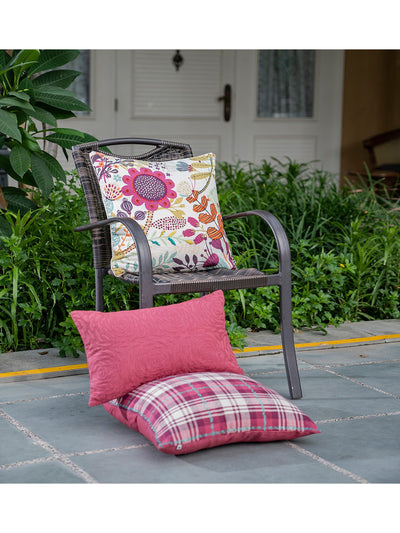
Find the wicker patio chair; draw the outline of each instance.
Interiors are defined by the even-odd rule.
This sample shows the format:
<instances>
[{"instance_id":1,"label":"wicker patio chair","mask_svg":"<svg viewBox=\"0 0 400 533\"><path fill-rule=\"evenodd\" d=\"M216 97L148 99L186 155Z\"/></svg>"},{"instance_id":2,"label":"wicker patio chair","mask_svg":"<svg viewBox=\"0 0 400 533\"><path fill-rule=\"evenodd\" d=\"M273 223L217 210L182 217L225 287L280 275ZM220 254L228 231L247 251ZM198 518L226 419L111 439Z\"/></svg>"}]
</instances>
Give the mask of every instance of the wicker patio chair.
<instances>
[{"instance_id":1,"label":"wicker patio chair","mask_svg":"<svg viewBox=\"0 0 400 533\"><path fill-rule=\"evenodd\" d=\"M89 153L102 147L128 144L152 146L150 150L134 157L141 160L164 161L184 158L193 156L190 145L162 140L133 138L110 139L73 146L73 156L86 200L90 224L75 228L75 231L91 230L95 274L96 310L103 311L103 277L107 274L114 275L110 267L112 252L109 225L115 223L124 224L135 241L138 257L139 275L125 273L118 279L139 286L139 304L141 308L153 307L153 297L158 294L199 293L203 294L217 290L249 289L274 285L280 286L281 336L286 372L291 399L302 398L302 393L295 351L292 321L291 294L291 264L289 243L285 231L275 216L263 210L255 210L223 216L223 222L227 222L236 218L254 216L260 217L271 228L277 244L279 259L279 273L268 275L253 268L231 270L226 268L219 268L194 272L182 272L152 273L152 259L148 240L140 225L132 218L107 218L102 199L98 181L89 158Z\"/></svg>"}]
</instances>

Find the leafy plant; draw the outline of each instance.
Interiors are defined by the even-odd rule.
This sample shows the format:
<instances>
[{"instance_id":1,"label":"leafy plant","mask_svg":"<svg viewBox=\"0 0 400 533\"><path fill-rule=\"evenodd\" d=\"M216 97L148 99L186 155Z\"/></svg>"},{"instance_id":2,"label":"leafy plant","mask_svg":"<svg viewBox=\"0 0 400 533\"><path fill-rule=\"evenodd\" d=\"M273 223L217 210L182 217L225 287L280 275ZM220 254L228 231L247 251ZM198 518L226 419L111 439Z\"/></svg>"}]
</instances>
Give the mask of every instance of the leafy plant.
<instances>
[{"instance_id":1,"label":"leafy plant","mask_svg":"<svg viewBox=\"0 0 400 533\"><path fill-rule=\"evenodd\" d=\"M385 194L376 194L375 185L371 180L356 190L349 187L338 189L332 175L316 169L311 165L275 160L273 164L264 162L259 165L240 162L236 164L221 163L218 175L219 198L222 212L226 213L257 209L268 210L278 217L287 232L292 252L293 322L295 328L313 327L325 331L328 325L338 325L345 321L396 318L400 316L399 304L400 276L398 265L400 258L400 225L398 214L400 201ZM241 267L254 267L269 272L277 271L277 252L271 232L256 217L233 220L225 225L235 257ZM279 330L279 292L274 286L248 291L233 291L226 294L226 303L231 322L252 330L263 329Z\"/></svg>"},{"instance_id":2,"label":"leafy plant","mask_svg":"<svg viewBox=\"0 0 400 533\"><path fill-rule=\"evenodd\" d=\"M0 235L0 352L55 346L59 347L61 355L77 355L82 343L69 315L72 309L94 309L94 277L90 234L74 233L73 228L86 222L87 214L84 197L74 172L68 178L68 187L58 180L49 196L45 197L39 190L34 193L35 211L29 211L23 215L8 211L0 213L0 218L8 228L7 234ZM106 292L105 309L111 311L125 306L133 308L139 306L135 291L130 292L117 280L108 277L105 281Z\"/></svg>"},{"instance_id":3,"label":"leafy plant","mask_svg":"<svg viewBox=\"0 0 400 533\"><path fill-rule=\"evenodd\" d=\"M278 217L287 231L292 254L293 322L296 329L314 328L324 331L330 325L338 325L345 321L400 318L400 239L399 200L376 194L371 184L357 190L337 188L331 176L314 169L311 165L299 165L289 161L257 165L221 165L218 176L218 190L222 213L252 209L267 209ZM94 309L94 278L90 233L75 233L72 228L87 223L87 212L82 191L74 171L68 178L68 188L58 179L48 198L38 189L34 194L35 211L24 214L0 212L0 225L7 229L0 237L0 351L58 346L62 355L77 355L82 346L78 332L69 315L73 309ZM278 287L265 287L253 290L227 291L225 297L227 328L232 345L241 348L245 345L246 331L264 329L280 331ZM277 252L272 235L257 217L228 221L225 226L237 264L242 267L254 266L268 272L277 271ZM106 275L105 280L105 311L138 308L138 289ZM156 296L155 305L165 305L187 300L194 294Z\"/></svg>"},{"instance_id":4,"label":"leafy plant","mask_svg":"<svg viewBox=\"0 0 400 533\"><path fill-rule=\"evenodd\" d=\"M79 51L69 50L15 50L10 54L4 50L0 50L0 147L5 146L9 149L9 155L0 155L0 167L10 176L22 184L32 187L38 187L45 196L49 195L53 187L54 178L65 181L66 175L60 163L46 150L50 143L59 146L67 156L66 150L79 143L94 139L93 137L74 129L57 127L57 120L76 116L74 112L91 110L86 104L77 99L73 92L67 89L80 72L74 70L57 68L70 62L79 55ZM3 192L9 209L15 212L36 207L23 188L11 187L4 187Z\"/></svg>"}]
</instances>

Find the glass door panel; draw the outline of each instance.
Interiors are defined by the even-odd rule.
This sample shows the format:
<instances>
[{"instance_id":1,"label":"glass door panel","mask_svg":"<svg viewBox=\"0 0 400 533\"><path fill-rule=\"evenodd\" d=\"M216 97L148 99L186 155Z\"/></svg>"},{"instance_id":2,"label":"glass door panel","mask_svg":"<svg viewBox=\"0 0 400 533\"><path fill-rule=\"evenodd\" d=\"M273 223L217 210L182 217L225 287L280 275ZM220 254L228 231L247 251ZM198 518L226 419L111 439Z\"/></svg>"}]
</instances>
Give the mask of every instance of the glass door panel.
<instances>
[{"instance_id":1,"label":"glass door panel","mask_svg":"<svg viewBox=\"0 0 400 533\"><path fill-rule=\"evenodd\" d=\"M312 118L314 114L315 55L315 50L260 50L258 54L258 84L257 117L262 118Z\"/></svg>"}]
</instances>

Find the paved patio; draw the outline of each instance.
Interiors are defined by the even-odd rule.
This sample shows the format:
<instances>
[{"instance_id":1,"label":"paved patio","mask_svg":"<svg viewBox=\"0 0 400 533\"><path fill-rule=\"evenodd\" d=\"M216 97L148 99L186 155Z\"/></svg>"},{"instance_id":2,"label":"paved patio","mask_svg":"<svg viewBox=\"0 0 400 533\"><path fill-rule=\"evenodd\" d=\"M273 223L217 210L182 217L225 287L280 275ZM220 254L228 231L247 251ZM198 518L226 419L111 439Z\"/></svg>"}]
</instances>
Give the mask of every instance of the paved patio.
<instances>
[{"instance_id":1,"label":"paved patio","mask_svg":"<svg viewBox=\"0 0 400 533\"><path fill-rule=\"evenodd\" d=\"M237 483L268 484L272 483L387 484L400 483L400 319L344 325L340 328L330 328L327 336L312 331L295 334L297 352L304 397L294 402L317 423L321 433L286 442L232 444L181 456L169 456L160 452L142 436L121 424L109 415L102 406L88 408L89 379L84 359L60 359L55 350L0 355L0 483L28 483ZM248 375L289 397L279 337L268 332L250 334L248 350L239 355L239 363Z\"/></svg>"}]
</instances>

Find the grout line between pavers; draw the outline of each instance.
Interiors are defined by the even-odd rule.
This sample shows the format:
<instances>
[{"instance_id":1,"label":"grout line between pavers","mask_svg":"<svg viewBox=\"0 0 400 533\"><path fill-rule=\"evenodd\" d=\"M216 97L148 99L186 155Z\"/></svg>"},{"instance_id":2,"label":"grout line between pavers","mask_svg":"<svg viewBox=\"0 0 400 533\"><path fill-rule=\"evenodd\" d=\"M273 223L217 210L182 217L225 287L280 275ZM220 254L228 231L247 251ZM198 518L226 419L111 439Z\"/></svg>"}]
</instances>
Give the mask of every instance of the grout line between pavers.
<instances>
[{"instance_id":1,"label":"grout line between pavers","mask_svg":"<svg viewBox=\"0 0 400 533\"><path fill-rule=\"evenodd\" d=\"M342 378L350 381L354 383L370 389L375 391L376 392L389 396L396 399L400 399L400 396L390 393L378 388L371 385L369 385L361 381L354 378L349 377L334 371L328 368L311 363L307 363L309 364L315 368L332 374Z\"/></svg>"},{"instance_id":2,"label":"grout line between pavers","mask_svg":"<svg viewBox=\"0 0 400 533\"><path fill-rule=\"evenodd\" d=\"M86 451L76 452L72 452L68 454L65 454L69 456L67 457L84 456L103 453L105 453L119 451L123 451L136 449L145 447L149 447L153 445L149 443L143 443L141 444L131 445L119 447L115 447L103 449L90 450Z\"/></svg>"},{"instance_id":3,"label":"grout line between pavers","mask_svg":"<svg viewBox=\"0 0 400 533\"><path fill-rule=\"evenodd\" d=\"M400 415L400 411L396 411L394 412L377 413L375 414L361 415L351 416L347 417L330 419L320 420L315 420L316 425L317 424L321 424L330 423L343 422L356 420L360 420L372 418L376 418L390 416L396 416Z\"/></svg>"},{"instance_id":4,"label":"grout line between pavers","mask_svg":"<svg viewBox=\"0 0 400 533\"><path fill-rule=\"evenodd\" d=\"M73 452L62 454L67 458L97 454L110 452L130 450L139 448L148 447L152 445L149 443L144 443L142 444L134 445L93 450L77 452ZM58 460L58 457L50 456L48 457L38 458L30 460L21 461L2 465L0 465L0 470L9 470L9 469L37 464L41 464L56 461Z\"/></svg>"},{"instance_id":5,"label":"grout line between pavers","mask_svg":"<svg viewBox=\"0 0 400 533\"><path fill-rule=\"evenodd\" d=\"M0 470L8 470L19 467L41 464L57 461L56 457L50 456L49 457L45 457L28 460L5 464L0 465Z\"/></svg>"},{"instance_id":6,"label":"grout line between pavers","mask_svg":"<svg viewBox=\"0 0 400 533\"><path fill-rule=\"evenodd\" d=\"M350 478L359 483L367 484L371 483L369 481L337 465L336 464L326 460L314 453L290 441L285 441L284 444L305 455L323 465Z\"/></svg>"},{"instance_id":7,"label":"grout line between pavers","mask_svg":"<svg viewBox=\"0 0 400 533\"><path fill-rule=\"evenodd\" d=\"M88 473L69 459L70 458L58 450L53 446L31 431L20 423L14 418L1 409L0 410L0 415L13 426L31 440L35 445L39 445L65 466L66 466L76 475L88 483L97 483L99 482Z\"/></svg>"},{"instance_id":8,"label":"grout line between pavers","mask_svg":"<svg viewBox=\"0 0 400 533\"><path fill-rule=\"evenodd\" d=\"M37 401L53 399L64 398L76 396L82 396L87 395L90 393L87 391L84 392L68 393L56 395L28 398L19 399L15 400L11 400L0 402L0 406L3 405L10 405L19 403Z\"/></svg>"}]
</instances>

